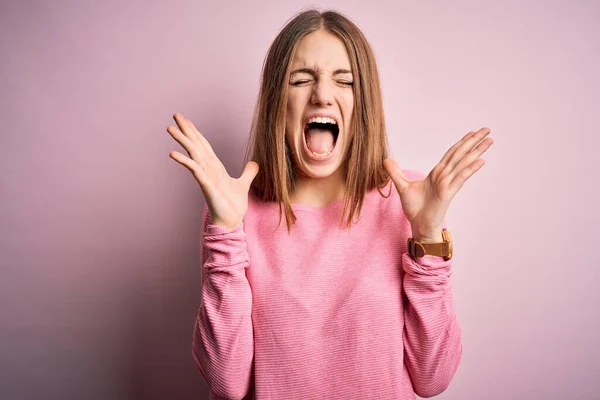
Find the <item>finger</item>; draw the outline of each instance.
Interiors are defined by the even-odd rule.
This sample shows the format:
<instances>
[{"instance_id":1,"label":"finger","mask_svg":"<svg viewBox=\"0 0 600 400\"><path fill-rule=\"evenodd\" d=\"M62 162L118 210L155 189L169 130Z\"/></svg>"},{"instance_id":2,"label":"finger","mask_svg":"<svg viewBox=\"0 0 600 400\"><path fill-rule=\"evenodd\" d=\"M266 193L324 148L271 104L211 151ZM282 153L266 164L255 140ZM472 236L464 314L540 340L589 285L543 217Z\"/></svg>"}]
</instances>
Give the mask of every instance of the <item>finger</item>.
<instances>
[{"instance_id":1,"label":"finger","mask_svg":"<svg viewBox=\"0 0 600 400\"><path fill-rule=\"evenodd\" d=\"M197 163L193 160L180 153L176 151L170 151L169 156L177 162L185 167L194 174L194 175L198 180L201 185L204 183L205 177L205 172L203 168Z\"/></svg>"},{"instance_id":2,"label":"finger","mask_svg":"<svg viewBox=\"0 0 600 400\"><path fill-rule=\"evenodd\" d=\"M388 158L383 161L384 166L391 178L395 185L398 192L402 193L408 185L409 181L401 169L396 161L391 158Z\"/></svg>"},{"instance_id":3,"label":"finger","mask_svg":"<svg viewBox=\"0 0 600 400\"><path fill-rule=\"evenodd\" d=\"M195 126L192 121L186 118L184 118L185 122L196 138L204 147L206 151L208 156L213 157L211 156L216 156L212 147L206 138L199 131Z\"/></svg>"},{"instance_id":4,"label":"finger","mask_svg":"<svg viewBox=\"0 0 600 400\"><path fill-rule=\"evenodd\" d=\"M196 143L203 148L206 157L211 158L215 156L215 154L212 148L209 143L204 136L200 133L192 122L192 121L186 118L180 113L175 113L173 117L179 128L183 132L185 136L189 138L192 142Z\"/></svg>"},{"instance_id":5,"label":"finger","mask_svg":"<svg viewBox=\"0 0 600 400\"><path fill-rule=\"evenodd\" d=\"M455 193L462 187L467 180L485 164L485 159L476 159L476 160L463 169L450 181L449 186L449 190Z\"/></svg>"},{"instance_id":6,"label":"finger","mask_svg":"<svg viewBox=\"0 0 600 400\"><path fill-rule=\"evenodd\" d=\"M170 151L169 156L180 164L186 167L191 172L196 172L197 169L199 169L199 165L193 160L179 152L175 151Z\"/></svg>"},{"instance_id":7,"label":"finger","mask_svg":"<svg viewBox=\"0 0 600 400\"><path fill-rule=\"evenodd\" d=\"M451 155L446 164L445 172L448 173L453 170L455 165L468 153L481 141L492 131L489 128L485 127L480 129L465 140L456 148L455 152Z\"/></svg>"},{"instance_id":8,"label":"finger","mask_svg":"<svg viewBox=\"0 0 600 400\"><path fill-rule=\"evenodd\" d=\"M458 147L467 140L474 134L475 134L475 131L470 131L460 140L451 147L444 155L441 160L439 164L442 164L445 168L445 166L448 162Z\"/></svg>"},{"instance_id":9,"label":"finger","mask_svg":"<svg viewBox=\"0 0 600 400\"><path fill-rule=\"evenodd\" d=\"M197 137L194 132L189 126L187 122L185 117L183 117L183 115L179 113L174 113L173 118L178 127L182 133L192 141L197 141Z\"/></svg>"},{"instance_id":10,"label":"finger","mask_svg":"<svg viewBox=\"0 0 600 400\"><path fill-rule=\"evenodd\" d=\"M184 135L180 129L172 125L167 128L167 131L187 152L192 158L196 159L202 156L198 150L200 146L190 140L188 136Z\"/></svg>"},{"instance_id":11,"label":"finger","mask_svg":"<svg viewBox=\"0 0 600 400\"><path fill-rule=\"evenodd\" d=\"M259 169L259 164L253 161L249 161L246 165L242 174L240 178L244 183L249 190L250 187L252 182L258 173Z\"/></svg>"},{"instance_id":12,"label":"finger","mask_svg":"<svg viewBox=\"0 0 600 400\"><path fill-rule=\"evenodd\" d=\"M483 140L476 145L469 153L465 154L461 160L454 166L452 173L459 172L467 166L471 164L480 157L483 153L487 151L493 143L493 139L488 137Z\"/></svg>"}]
</instances>

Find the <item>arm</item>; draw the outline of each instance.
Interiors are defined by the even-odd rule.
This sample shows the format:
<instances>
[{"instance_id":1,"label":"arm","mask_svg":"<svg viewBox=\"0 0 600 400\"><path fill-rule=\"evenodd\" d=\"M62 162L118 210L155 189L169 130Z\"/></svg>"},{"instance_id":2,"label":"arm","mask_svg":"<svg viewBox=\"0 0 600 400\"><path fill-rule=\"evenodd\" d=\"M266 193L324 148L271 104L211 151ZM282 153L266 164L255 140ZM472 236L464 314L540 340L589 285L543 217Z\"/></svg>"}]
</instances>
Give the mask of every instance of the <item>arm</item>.
<instances>
[{"instance_id":1,"label":"arm","mask_svg":"<svg viewBox=\"0 0 600 400\"><path fill-rule=\"evenodd\" d=\"M403 337L405 348L405 363L416 393L423 397L431 397L445 390L458 367L462 353L461 335L453 307L451 288L451 260L444 262L442 258L426 256L419 260L413 260L406 252L402 257L403 268L405 273L403 286L406 293L405 326ZM384 159L384 167L389 174L399 194L403 212L411 228L411 234L421 235L422 238L433 239L443 227L444 218L452 200L467 180L486 163L480 156L492 145L493 140L488 137L490 130L484 127L476 131L470 132L448 149L440 161L426 176L415 179L410 176L423 174L405 173L392 158Z\"/></svg>"},{"instance_id":2,"label":"arm","mask_svg":"<svg viewBox=\"0 0 600 400\"><path fill-rule=\"evenodd\" d=\"M446 261L441 257L427 255L414 261L407 253L403 253L403 268L405 272L403 286L408 301L405 308L405 325L403 335L405 354L405 362L416 394L426 398L440 394L447 388L458 367L462 353L461 333L453 307L451 276L452 260Z\"/></svg>"},{"instance_id":3,"label":"arm","mask_svg":"<svg viewBox=\"0 0 600 400\"><path fill-rule=\"evenodd\" d=\"M251 385L252 367L254 353L253 328L251 319L252 295L249 283L245 275L245 268L249 266L249 257L246 245L246 235L243 229L243 222L231 229L211 224L208 208L204 207L204 228L202 254L202 298L193 333L192 353L196 363L213 394L226 399L242 399L248 392Z\"/></svg>"}]
</instances>

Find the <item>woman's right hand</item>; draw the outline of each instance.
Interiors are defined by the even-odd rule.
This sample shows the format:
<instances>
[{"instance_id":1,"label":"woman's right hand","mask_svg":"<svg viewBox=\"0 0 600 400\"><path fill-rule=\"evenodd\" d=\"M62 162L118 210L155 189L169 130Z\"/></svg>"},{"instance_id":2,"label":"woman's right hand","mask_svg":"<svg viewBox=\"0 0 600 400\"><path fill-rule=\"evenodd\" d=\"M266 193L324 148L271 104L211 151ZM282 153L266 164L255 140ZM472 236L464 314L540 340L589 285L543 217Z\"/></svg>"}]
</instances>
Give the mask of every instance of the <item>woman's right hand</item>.
<instances>
[{"instance_id":1,"label":"woman's right hand","mask_svg":"<svg viewBox=\"0 0 600 400\"><path fill-rule=\"evenodd\" d=\"M188 152L189 158L176 151L169 152L169 156L188 169L199 183L209 208L213 224L229 228L237 226L243 219L248 209L248 194L251 183L258 173L259 168L257 163L252 161L247 163L240 178L236 179L230 176L206 139L196 128L191 121L185 118L180 113L175 113L173 117L178 126L169 126L166 131Z\"/></svg>"}]
</instances>

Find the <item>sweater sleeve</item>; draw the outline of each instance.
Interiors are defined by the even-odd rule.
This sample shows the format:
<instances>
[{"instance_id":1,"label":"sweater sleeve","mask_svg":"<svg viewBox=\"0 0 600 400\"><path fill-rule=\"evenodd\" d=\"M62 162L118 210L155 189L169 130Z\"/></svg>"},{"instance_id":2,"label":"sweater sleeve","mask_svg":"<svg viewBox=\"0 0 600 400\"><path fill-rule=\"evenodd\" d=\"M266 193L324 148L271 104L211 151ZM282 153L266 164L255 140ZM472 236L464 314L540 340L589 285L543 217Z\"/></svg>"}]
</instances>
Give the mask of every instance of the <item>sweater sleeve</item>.
<instances>
[{"instance_id":1,"label":"sweater sleeve","mask_svg":"<svg viewBox=\"0 0 600 400\"><path fill-rule=\"evenodd\" d=\"M407 253L403 253L404 282L403 287L408 301L405 310L405 325L403 333L405 352L405 363L411 379L415 393L421 397L431 397L439 394L447 388L458 367L462 354L461 332L453 306L451 276L452 260L445 261L442 257L427 255L415 260Z\"/></svg>"},{"instance_id":2,"label":"sweater sleeve","mask_svg":"<svg viewBox=\"0 0 600 400\"><path fill-rule=\"evenodd\" d=\"M251 289L245 274L245 268L249 266L249 255L247 250L246 235L243 229L243 222L231 229L211 224L208 209L205 205L202 247L202 298L193 332L192 353L195 361L214 397L230 399L243 399L248 393L251 387L252 366L254 354L253 329L251 317L252 303Z\"/></svg>"}]
</instances>

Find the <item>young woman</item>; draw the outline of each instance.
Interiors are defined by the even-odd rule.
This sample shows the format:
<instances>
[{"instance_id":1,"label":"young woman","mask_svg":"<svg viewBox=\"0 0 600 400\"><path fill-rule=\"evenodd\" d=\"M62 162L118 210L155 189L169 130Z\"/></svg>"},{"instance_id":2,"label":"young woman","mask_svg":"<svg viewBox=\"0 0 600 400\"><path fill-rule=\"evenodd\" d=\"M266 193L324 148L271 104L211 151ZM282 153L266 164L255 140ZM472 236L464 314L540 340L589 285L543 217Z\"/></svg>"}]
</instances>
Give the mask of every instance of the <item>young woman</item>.
<instances>
[{"instance_id":1,"label":"young woman","mask_svg":"<svg viewBox=\"0 0 600 400\"><path fill-rule=\"evenodd\" d=\"M459 364L462 350L461 333L453 307L451 287L452 241L443 219L452 199L465 182L485 163L480 157L492 143L487 127L467 134L451 148L428 175L401 169L388 155L378 71L370 45L356 25L339 13L312 10L298 14L286 25L273 42L266 57L251 138L251 157L239 179L230 177L203 135L182 115L174 114L176 125L166 129L190 156L171 151L170 156L191 171L205 195L202 268L202 298L193 335L193 356L215 399L410 399L435 396L447 388Z\"/></svg>"}]
</instances>

